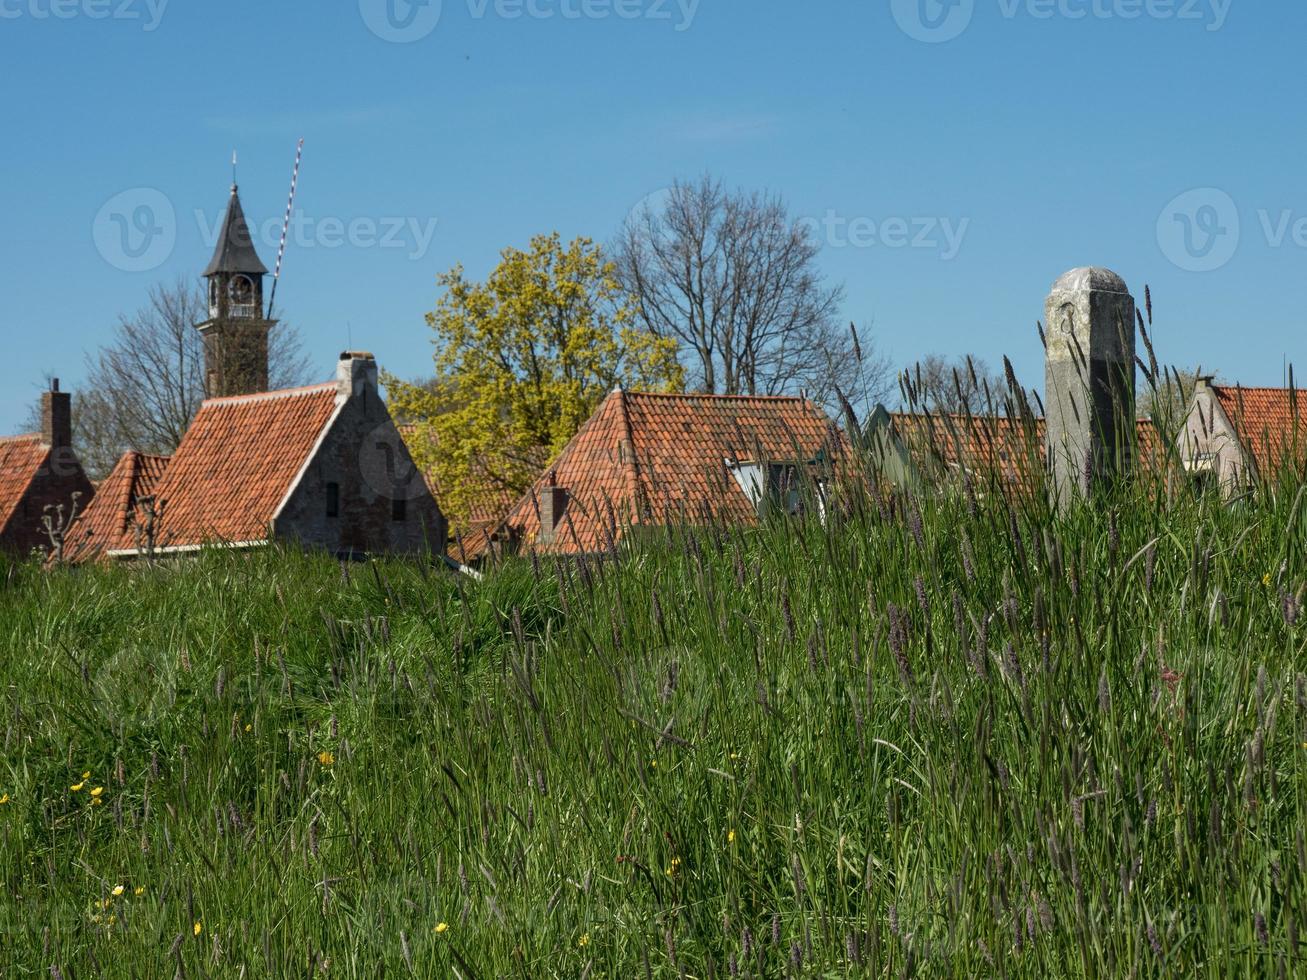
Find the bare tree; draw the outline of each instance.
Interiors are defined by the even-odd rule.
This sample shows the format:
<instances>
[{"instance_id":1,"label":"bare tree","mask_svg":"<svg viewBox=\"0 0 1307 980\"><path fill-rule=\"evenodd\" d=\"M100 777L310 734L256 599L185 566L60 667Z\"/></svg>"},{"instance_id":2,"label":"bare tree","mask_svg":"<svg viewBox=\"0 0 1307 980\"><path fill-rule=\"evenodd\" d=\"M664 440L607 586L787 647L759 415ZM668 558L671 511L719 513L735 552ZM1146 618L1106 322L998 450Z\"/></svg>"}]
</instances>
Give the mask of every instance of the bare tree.
<instances>
[{"instance_id":1,"label":"bare tree","mask_svg":"<svg viewBox=\"0 0 1307 980\"><path fill-rule=\"evenodd\" d=\"M984 360L970 354L951 360L941 354L930 354L904 371L899 380L905 406L912 410L920 409L938 413L957 414L968 412L975 414L1001 414L1008 385L1003 376L991 370Z\"/></svg>"},{"instance_id":2,"label":"bare tree","mask_svg":"<svg viewBox=\"0 0 1307 980\"><path fill-rule=\"evenodd\" d=\"M123 451L130 449L156 454L173 453L207 393L203 340L195 326L207 318L208 308L203 286L181 277L171 284L157 284L150 290L147 304L134 314L121 316L108 343L86 359L87 375L74 396L74 444L85 469L95 479L107 474ZM269 337L269 385L274 389L302 384L309 371L297 331L280 323ZM39 429L39 407L27 420Z\"/></svg>"},{"instance_id":3,"label":"bare tree","mask_svg":"<svg viewBox=\"0 0 1307 980\"><path fill-rule=\"evenodd\" d=\"M860 345L835 317L843 297L842 287L828 285L815 264L820 247L809 235L805 223L791 218L781 198L758 192L727 192L719 181L707 176L694 183L675 182L657 210L648 206L626 220L614 249L619 278L630 296L639 322L656 335L677 339L693 386L710 393L766 395L804 391L825 404L836 403L836 389L860 395L860 389L882 388L889 375L888 366L875 356L869 337ZM855 355L855 346L861 346L862 360Z\"/></svg>"}]
</instances>

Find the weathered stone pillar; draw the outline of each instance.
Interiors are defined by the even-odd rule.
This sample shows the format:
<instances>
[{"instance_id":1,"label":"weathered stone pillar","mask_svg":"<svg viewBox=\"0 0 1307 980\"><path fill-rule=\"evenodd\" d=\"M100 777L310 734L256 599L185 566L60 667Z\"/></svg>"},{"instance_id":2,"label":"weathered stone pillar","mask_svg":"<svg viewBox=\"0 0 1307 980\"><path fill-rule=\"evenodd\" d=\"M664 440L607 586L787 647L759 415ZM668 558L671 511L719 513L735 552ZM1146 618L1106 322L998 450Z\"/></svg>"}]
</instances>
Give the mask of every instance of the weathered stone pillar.
<instances>
[{"instance_id":1,"label":"weathered stone pillar","mask_svg":"<svg viewBox=\"0 0 1307 980\"><path fill-rule=\"evenodd\" d=\"M1133 464L1135 368L1135 303L1121 277L1103 268L1077 268L1056 280L1046 301L1046 456L1059 504L1064 506L1099 484L1128 473Z\"/></svg>"}]
</instances>

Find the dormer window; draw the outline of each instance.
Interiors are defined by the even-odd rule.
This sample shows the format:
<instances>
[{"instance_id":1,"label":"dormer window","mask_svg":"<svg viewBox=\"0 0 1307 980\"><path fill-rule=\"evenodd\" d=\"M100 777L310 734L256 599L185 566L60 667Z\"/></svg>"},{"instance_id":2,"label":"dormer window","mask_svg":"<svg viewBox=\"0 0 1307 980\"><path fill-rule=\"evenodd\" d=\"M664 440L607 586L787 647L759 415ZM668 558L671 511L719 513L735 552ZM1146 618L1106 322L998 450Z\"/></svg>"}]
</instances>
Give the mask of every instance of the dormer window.
<instances>
[{"instance_id":1,"label":"dormer window","mask_svg":"<svg viewBox=\"0 0 1307 980\"><path fill-rule=\"evenodd\" d=\"M818 513L824 513L824 498L826 489L824 482L811 473L807 465L800 463L765 463L728 460L725 464L740 489L748 498L760 517L776 511L792 516L803 514L806 504L805 491L814 494Z\"/></svg>"}]
</instances>

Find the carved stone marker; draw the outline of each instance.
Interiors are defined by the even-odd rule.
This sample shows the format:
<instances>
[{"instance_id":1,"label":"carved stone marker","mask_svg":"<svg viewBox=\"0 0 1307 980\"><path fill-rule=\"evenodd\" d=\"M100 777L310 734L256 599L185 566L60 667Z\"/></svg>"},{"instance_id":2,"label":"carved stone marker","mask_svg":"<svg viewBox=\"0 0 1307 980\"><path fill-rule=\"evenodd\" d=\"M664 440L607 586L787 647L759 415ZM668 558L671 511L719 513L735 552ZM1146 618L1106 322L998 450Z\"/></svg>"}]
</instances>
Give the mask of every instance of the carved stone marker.
<instances>
[{"instance_id":1,"label":"carved stone marker","mask_svg":"<svg viewBox=\"0 0 1307 980\"><path fill-rule=\"evenodd\" d=\"M1055 282L1046 301L1046 456L1060 507L1087 494L1092 487L1128 473L1133 464L1135 371L1135 303L1121 277L1103 268L1077 268L1066 273Z\"/></svg>"}]
</instances>

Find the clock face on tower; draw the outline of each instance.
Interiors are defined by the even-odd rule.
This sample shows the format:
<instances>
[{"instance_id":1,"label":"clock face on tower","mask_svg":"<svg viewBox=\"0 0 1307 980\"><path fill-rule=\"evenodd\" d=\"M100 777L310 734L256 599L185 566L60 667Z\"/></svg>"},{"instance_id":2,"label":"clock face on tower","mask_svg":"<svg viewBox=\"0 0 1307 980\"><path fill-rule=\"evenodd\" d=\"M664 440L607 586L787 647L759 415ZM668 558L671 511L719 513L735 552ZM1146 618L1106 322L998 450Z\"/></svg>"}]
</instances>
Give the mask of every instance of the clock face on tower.
<instances>
[{"instance_id":1,"label":"clock face on tower","mask_svg":"<svg viewBox=\"0 0 1307 980\"><path fill-rule=\"evenodd\" d=\"M253 284L247 276L237 275L231 281L229 287L229 297L234 306L247 306L253 304Z\"/></svg>"}]
</instances>

